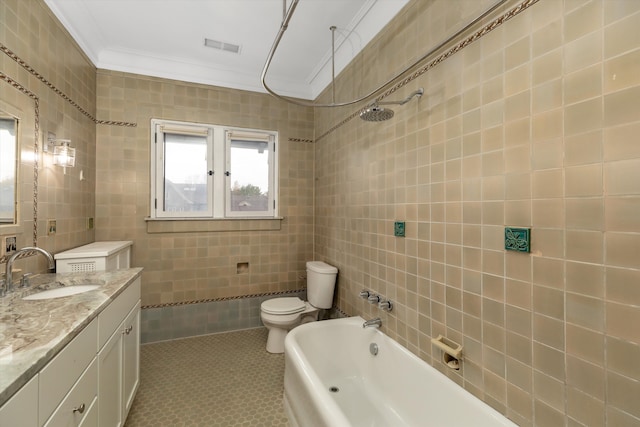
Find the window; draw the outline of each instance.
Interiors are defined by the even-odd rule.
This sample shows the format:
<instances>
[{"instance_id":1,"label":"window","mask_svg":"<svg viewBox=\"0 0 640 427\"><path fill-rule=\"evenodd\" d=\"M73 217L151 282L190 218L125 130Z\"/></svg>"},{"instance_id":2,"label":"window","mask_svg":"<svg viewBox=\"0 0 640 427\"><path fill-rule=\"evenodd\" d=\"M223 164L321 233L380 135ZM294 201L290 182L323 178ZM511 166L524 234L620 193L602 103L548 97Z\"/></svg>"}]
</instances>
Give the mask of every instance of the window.
<instances>
[{"instance_id":1,"label":"window","mask_svg":"<svg viewBox=\"0 0 640 427\"><path fill-rule=\"evenodd\" d=\"M153 119L151 123L152 181L151 202L151 218L183 219L204 218L276 218L277 170L275 151L277 132L168 121Z\"/></svg>"},{"instance_id":2,"label":"window","mask_svg":"<svg viewBox=\"0 0 640 427\"><path fill-rule=\"evenodd\" d=\"M226 131L227 147L227 166L225 174L229 177L229 183L226 187L227 193L226 216L230 217L241 216L273 216L274 201L273 180L273 170L270 166L273 162L274 152L273 135L241 131Z\"/></svg>"}]
</instances>

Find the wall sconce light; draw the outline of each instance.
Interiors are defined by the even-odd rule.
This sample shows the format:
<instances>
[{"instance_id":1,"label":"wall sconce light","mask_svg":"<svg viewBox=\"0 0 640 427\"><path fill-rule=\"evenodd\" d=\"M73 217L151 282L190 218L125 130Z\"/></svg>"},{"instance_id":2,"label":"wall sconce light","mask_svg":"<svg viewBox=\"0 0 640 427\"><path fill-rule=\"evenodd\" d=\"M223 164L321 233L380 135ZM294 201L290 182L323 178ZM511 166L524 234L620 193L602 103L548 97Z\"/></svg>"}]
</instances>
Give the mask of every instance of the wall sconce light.
<instances>
[{"instance_id":1,"label":"wall sconce light","mask_svg":"<svg viewBox=\"0 0 640 427\"><path fill-rule=\"evenodd\" d=\"M53 157L53 161L55 165L61 166L65 168L68 167L75 167L75 155L76 149L71 147L70 146L70 140L59 140L60 145L54 146Z\"/></svg>"},{"instance_id":2,"label":"wall sconce light","mask_svg":"<svg viewBox=\"0 0 640 427\"><path fill-rule=\"evenodd\" d=\"M63 167L64 173L66 173L66 167L75 167L75 163L76 149L71 147L70 144L71 141L67 139L60 139L48 138L48 144L50 147L53 146L53 164Z\"/></svg>"},{"instance_id":3,"label":"wall sconce light","mask_svg":"<svg viewBox=\"0 0 640 427\"><path fill-rule=\"evenodd\" d=\"M49 132L49 136L47 139L47 144L44 151L47 152L52 152L51 147L53 147L53 165L61 166L65 174L67 173L67 168L75 167L76 163L76 149L71 147L71 139L56 139L55 135Z\"/></svg>"}]
</instances>

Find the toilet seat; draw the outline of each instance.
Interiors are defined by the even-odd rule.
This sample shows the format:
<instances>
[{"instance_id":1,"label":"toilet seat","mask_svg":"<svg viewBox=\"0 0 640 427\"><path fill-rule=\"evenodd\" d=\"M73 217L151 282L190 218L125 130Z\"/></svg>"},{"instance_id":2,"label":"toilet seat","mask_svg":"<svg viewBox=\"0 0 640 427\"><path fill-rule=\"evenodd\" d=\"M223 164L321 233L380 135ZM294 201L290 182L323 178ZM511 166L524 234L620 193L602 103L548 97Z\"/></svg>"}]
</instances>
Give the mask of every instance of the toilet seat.
<instances>
[{"instance_id":1,"label":"toilet seat","mask_svg":"<svg viewBox=\"0 0 640 427\"><path fill-rule=\"evenodd\" d=\"M306 308L306 303L297 297L281 297L279 298L275 298L262 302L261 307L261 312L274 315L289 315L303 312Z\"/></svg>"}]
</instances>

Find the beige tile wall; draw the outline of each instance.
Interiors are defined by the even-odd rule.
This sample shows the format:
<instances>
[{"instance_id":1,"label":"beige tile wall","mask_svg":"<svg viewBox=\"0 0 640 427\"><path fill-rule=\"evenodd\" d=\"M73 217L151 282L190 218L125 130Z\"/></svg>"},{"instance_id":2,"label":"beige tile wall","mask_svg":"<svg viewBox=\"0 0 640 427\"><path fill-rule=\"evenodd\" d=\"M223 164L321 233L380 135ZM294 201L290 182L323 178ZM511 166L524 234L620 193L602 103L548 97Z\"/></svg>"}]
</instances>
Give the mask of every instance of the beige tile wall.
<instances>
[{"instance_id":1,"label":"beige tile wall","mask_svg":"<svg viewBox=\"0 0 640 427\"><path fill-rule=\"evenodd\" d=\"M639 99L640 6L636 0L544 0L413 82L427 92L421 100L397 108L394 120L378 124L351 121L311 146L287 138L313 139L313 112L282 104L262 95L110 72L96 71L40 0L0 2L0 41L85 110L103 120L136 121L138 128L97 125L5 54L0 52L0 69L40 98L40 128L77 142L79 167L65 175L43 162L39 172L38 244L54 252L99 239L134 239L134 263L145 267L145 304L299 288L305 260L314 255L340 267L338 306L349 314L382 315L386 332L521 425L640 425L637 398L640 394L640 338L636 325L640 322L639 199L640 130ZM144 219L148 214L148 122L153 117L275 129L280 132L281 214L285 217L281 231L147 234ZM414 1L354 64L338 84L339 97L360 94L411 61L456 24L467 20L490 1ZM466 357L461 374L445 371L428 339L441 332L464 344ZM32 162L25 153L20 167L22 228L18 232L18 246L31 244ZM504 225L532 226L532 255L504 253L502 234ZM3 100L24 112L26 154L34 144L32 101L0 81ZM354 110L350 107L316 111L315 134L319 137ZM355 297L361 288L371 288L398 303L389 316ZM393 220L407 221L407 238L392 237ZM251 275L236 277L235 262L250 260ZM45 230L47 218L58 219L58 235L47 238ZM96 215L97 232L85 229L86 217ZM406 96L414 87L406 87L390 98ZM93 147L97 132L97 163Z\"/></svg>"},{"instance_id":2,"label":"beige tile wall","mask_svg":"<svg viewBox=\"0 0 640 427\"><path fill-rule=\"evenodd\" d=\"M640 32L640 2L631 0L542 0L387 98L401 99L420 86L426 90L422 99L394 108L396 116L388 122L368 123L355 118L316 142L316 256L340 268L338 305L345 313L383 318L383 330L460 384L521 425L640 426L640 178ZM340 98L360 94L403 67L491 2L414 0L338 80ZM459 374L445 368L429 339L441 333L464 345L466 356ZM504 252L504 226L532 227L531 254ZM316 137L323 135L359 107L317 111ZM393 312L386 314L357 297L362 288L373 290L397 302ZM406 238L393 237L393 221L406 221Z\"/></svg>"},{"instance_id":3,"label":"beige tile wall","mask_svg":"<svg viewBox=\"0 0 640 427\"><path fill-rule=\"evenodd\" d=\"M61 167L53 166L50 154L38 154L37 223L37 245L54 253L94 241L94 231L86 228L87 218L94 216L95 208L95 107L95 68L41 0L3 0L0 4L0 43L4 46L0 55L0 71L23 87L22 92L0 79L0 100L18 113L20 121L19 209L20 223L17 228L0 227L0 235L17 234L17 247L31 246L33 242L34 172L35 119L39 122L38 145L42 146L48 132L52 132L59 138L71 139L72 146L76 148L76 168L67 170L66 176ZM19 260L15 267L34 272L45 270L47 264L42 257ZM57 220L57 234L48 237L46 225L48 218ZM38 99L38 115L35 101L27 93ZM16 59L9 56L9 51L15 55ZM84 180L79 179L83 170ZM78 107L88 113L83 114Z\"/></svg>"},{"instance_id":4,"label":"beige tile wall","mask_svg":"<svg viewBox=\"0 0 640 427\"><path fill-rule=\"evenodd\" d=\"M96 240L134 240L133 265L144 267L142 293L143 305L147 305L256 294L304 288L305 261L313 259L313 144L288 140L291 139L313 139L313 110L284 103L267 95L108 71L99 69L97 79L98 114L102 120L137 122L136 128L109 126L98 127L97 134ZM159 232L149 233L145 219L149 214L149 168L150 122L151 118L158 118L273 130L279 131L279 143L276 151L279 158L279 215L284 217L278 230L264 230L274 224L258 223L253 230L231 231L235 223L199 224L195 230L175 233L174 223L152 224ZM237 263L249 262L249 273L238 274Z\"/></svg>"}]
</instances>

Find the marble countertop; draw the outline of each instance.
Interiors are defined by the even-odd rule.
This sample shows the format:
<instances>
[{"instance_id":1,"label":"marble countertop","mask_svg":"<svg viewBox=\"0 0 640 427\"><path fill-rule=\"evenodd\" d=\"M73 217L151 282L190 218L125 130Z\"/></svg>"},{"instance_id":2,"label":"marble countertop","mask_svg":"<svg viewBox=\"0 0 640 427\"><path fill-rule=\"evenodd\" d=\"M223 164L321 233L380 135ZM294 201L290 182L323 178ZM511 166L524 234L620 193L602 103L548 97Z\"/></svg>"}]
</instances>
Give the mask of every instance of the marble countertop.
<instances>
[{"instance_id":1,"label":"marble countertop","mask_svg":"<svg viewBox=\"0 0 640 427\"><path fill-rule=\"evenodd\" d=\"M141 267L119 270L76 273L42 274L32 276L30 287L17 289L0 298L0 407L30 379L37 373L114 299L143 272ZM52 288L81 284L97 284L101 286L96 290L65 297L42 300L22 300L25 296Z\"/></svg>"}]
</instances>

